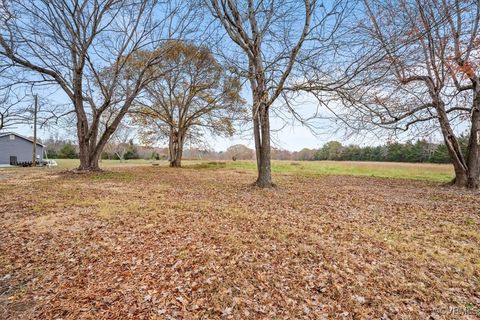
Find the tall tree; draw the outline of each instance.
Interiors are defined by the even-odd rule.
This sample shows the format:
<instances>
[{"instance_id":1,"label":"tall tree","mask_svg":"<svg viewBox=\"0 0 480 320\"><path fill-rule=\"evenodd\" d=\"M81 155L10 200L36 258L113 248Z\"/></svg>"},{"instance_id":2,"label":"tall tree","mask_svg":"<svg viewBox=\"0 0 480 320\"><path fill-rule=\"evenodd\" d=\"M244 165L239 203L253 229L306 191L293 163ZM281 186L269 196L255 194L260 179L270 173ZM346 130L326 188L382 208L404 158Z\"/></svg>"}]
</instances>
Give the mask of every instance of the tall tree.
<instances>
[{"instance_id":1,"label":"tall tree","mask_svg":"<svg viewBox=\"0 0 480 320\"><path fill-rule=\"evenodd\" d=\"M342 104L349 106L343 114L338 114L345 124L357 130L391 129L397 132L411 131L417 133L429 134L440 131L442 135L455 170L455 179L452 183L459 187L478 188L478 142L476 133L478 129L478 118L470 92L476 85L465 85L465 79L474 83L473 64L467 61L469 56L468 46L463 46L472 38L477 39L478 15L477 1L421 0L364 0L360 21L352 31L352 39L363 47L370 48L362 63L367 67L354 74L348 91L340 89L339 94ZM468 159L463 155L458 132L455 127L470 126L472 135ZM457 30L459 24L467 30ZM463 15L464 19L458 18L458 14ZM359 51L353 51L357 57ZM455 15L454 22L450 22Z\"/></svg>"},{"instance_id":2,"label":"tall tree","mask_svg":"<svg viewBox=\"0 0 480 320\"><path fill-rule=\"evenodd\" d=\"M293 75L295 70L301 69L302 62L312 57L315 47L321 46L326 39L331 39L334 30L343 13L343 9L336 0L327 4L319 4L314 0L295 1L281 0L248 0L242 1L220 0L206 0L208 7L213 16L240 51L234 54L233 60L241 62L233 64L231 68L247 79L251 90L253 127L256 153L258 176L256 185L260 187L269 187L273 186L271 174L270 119L270 112L272 107L285 92L286 87L292 79L296 80L301 74ZM315 59L325 59L321 55Z\"/></svg>"},{"instance_id":3,"label":"tall tree","mask_svg":"<svg viewBox=\"0 0 480 320\"><path fill-rule=\"evenodd\" d=\"M166 39L180 37L187 31L187 27L193 19L188 6L179 1L169 1L141 0L137 1L117 0L41 0L32 2L28 0L16 0L3 7L0 24L0 55L8 59L14 67L31 72L33 81L46 83L61 89L70 102L76 117L76 128L79 148L80 170L99 170L98 162L103 148L122 120L137 95L152 79L154 75L147 71L162 58L154 54L140 66L140 71L128 78L123 76L130 57L140 51L153 48ZM107 111L112 115L107 127L100 131L102 115ZM108 68L109 76L105 77L103 71Z\"/></svg>"},{"instance_id":4,"label":"tall tree","mask_svg":"<svg viewBox=\"0 0 480 320\"><path fill-rule=\"evenodd\" d=\"M180 167L182 158L184 144L187 137L196 137L202 134L202 130L206 129L213 134L232 135L234 130L233 120L242 115L244 102L240 95L240 80L228 75L225 69L214 57L208 48L181 41L170 41L161 48L163 52L162 61L155 68L160 76L146 86L145 92L136 99L135 119L140 125L140 131L144 138L149 140L167 137L169 142L169 159L171 167Z\"/></svg>"},{"instance_id":5,"label":"tall tree","mask_svg":"<svg viewBox=\"0 0 480 320\"><path fill-rule=\"evenodd\" d=\"M478 189L480 185L480 68L480 37L479 33L480 17L480 1L476 0L465 1L455 0L441 0L439 7L435 10L440 10L445 17L452 40L453 54L453 63L449 63L449 70L457 90L460 92L468 91L471 96L471 107L464 110L469 113L465 117L470 121L469 140L467 148L467 155L462 164L463 171L461 181L461 185L465 184L463 175L466 175L466 187L473 189Z\"/></svg>"}]
</instances>

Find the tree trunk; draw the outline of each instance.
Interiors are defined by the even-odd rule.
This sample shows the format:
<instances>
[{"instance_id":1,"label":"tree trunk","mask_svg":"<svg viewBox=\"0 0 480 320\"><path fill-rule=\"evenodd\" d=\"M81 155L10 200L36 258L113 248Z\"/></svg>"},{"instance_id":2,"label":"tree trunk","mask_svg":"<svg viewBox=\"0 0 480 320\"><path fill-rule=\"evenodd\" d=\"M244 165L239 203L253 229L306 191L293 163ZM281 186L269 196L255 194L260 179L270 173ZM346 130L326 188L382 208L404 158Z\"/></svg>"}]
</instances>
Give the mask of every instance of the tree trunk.
<instances>
[{"instance_id":1,"label":"tree trunk","mask_svg":"<svg viewBox=\"0 0 480 320\"><path fill-rule=\"evenodd\" d=\"M78 112L79 108L76 108L77 112L77 133L79 149L79 154L80 164L77 170L84 171L94 171L99 170L99 166L98 162L99 156L93 157L94 155L91 149L92 143L91 138L89 135L88 121L86 116L83 112Z\"/></svg>"},{"instance_id":2,"label":"tree trunk","mask_svg":"<svg viewBox=\"0 0 480 320\"><path fill-rule=\"evenodd\" d=\"M79 139L79 144L80 154L79 152L80 164L78 170L83 171L96 171L100 170L99 163L101 152L95 151L99 149L98 147L91 151L90 145L88 140L80 141Z\"/></svg>"},{"instance_id":3,"label":"tree trunk","mask_svg":"<svg viewBox=\"0 0 480 320\"><path fill-rule=\"evenodd\" d=\"M84 108L82 94L82 76L81 78L82 68L75 68L73 80L74 94L72 101L73 101L77 119L77 135L79 147L79 152L80 164L77 170L84 171L99 171L99 162L100 154L94 151L98 148L96 148L98 131L98 125L95 125L95 121L90 129L87 115ZM94 120L97 115L93 113ZM103 148L103 145L99 152L104 149Z\"/></svg>"},{"instance_id":4,"label":"tree trunk","mask_svg":"<svg viewBox=\"0 0 480 320\"><path fill-rule=\"evenodd\" d=\"M173 129L170 131L169 144L169 157L170 167L181 167L181 163L183 152L183 145L184 137L183 133L179 130L179 132Z\"/></svg>"},{"instance_id":5,"label":"tree trunk","mask_svg":"<svg viewBox=\"0 0 480 320\"><path fill-rule=\"evenodd\" d=\"M467 187L468 175L469 170L466 162L462 153L461 147L455 134L453 130L450 125L447 114L446 114L443 102L436 102L437 107L436 109L438 114L439 122L446 146L450 156L454 169L455 173L455 177L451 183L453 185L459 187Z\"/></svg>"},{"instance_id":6,"label":"tree trunk","mask_svg":"<svg viewBox=\"0 0 480 320\"><path fill-rule=\"evenodd\" d=\"M177 147L174 152L174 158L170 160L170 167L174 167L177 168L181 167L181 162L182 152L181 152L179 147Z\"/></svg>"},{"instance_id":7,"label":"tree trunk","mask_svg":"<svg viewBox=\"0 0 480 320\"><path fill-rule=\"evenodd\" d=\"M271 172L271 161L270 138L269 107L262 102L259 107L256 115L254 114L257 118L254 122L255 130L254 128L255 143L257 158L257 164L258 176L255 184L259 187L264 188L268 188L273 187Z\"/></svg>"},{"instance_id":8,"label":"tree trunk","mask_svg":"<svg viewBox=\"0 0 480 320\"><path fill-rule=\"evenodd\" d=\"M91 166L90 153L89 155L88 144L87 147L83 141L79 141L79 154L80 164L78 168L78 170L82 171L86 171L90 170Z\"/></svg>"},{"instance_id":9,"label":"tree trunk","mask_svg":"<svg viewBox=\"0 0 480 320\"><path fill-rule=\"evenodd\" d=\"M467 160L468 172L466 186L469 189L475 190L479 188L480 172L480 91L479 93L480 88L475 87L474 92L474 97L472 109L471 120L472 120L469 139Z\"/></svg>"},{"instance_id":10,"label":"tree trunk","mask_svg":"<svg viewBox=\"0 0 480 320\"><path fill-rule=\"evenodd\" d=\"M78 119L77 122L77 133L79 149L79 154L80 164L77 170L84 171L100 171L99 162L103 150L114 129L110 129L110 131L105 133L101 140L97 142L98 130L98 126L92 126L89 130L87 118L77 114Z\"/></svg>"},{"instance_id":11,"label":"tree trunk","mask_svg":"<svg viewBox=\"0 0 480 320\"><path fill-rule=\"evenodd\" d=\"M257 173L259 176L260 172L260 162L261 156L260 152L261 146L261 141L259 113L255 111L255 102L252 110L253 122L254 137L255 147L255 154L257 165Z\"/></svg>"},{"instance_id":12,"label":"tree trunk","mask_svg":"<svg viewBox=\"0 0 480 320\"><path fill-rule=\"evenodd\" d=\"M469 141L467 159L465 160L459 143L448 121L448 119L442 104L437 109L440 124L444 138L455 172L455 177L451 183L453 186L475 190L479 189L480 171L480 91L475 86L471 118L471 124Z\"/></svg>"}]
</instances>

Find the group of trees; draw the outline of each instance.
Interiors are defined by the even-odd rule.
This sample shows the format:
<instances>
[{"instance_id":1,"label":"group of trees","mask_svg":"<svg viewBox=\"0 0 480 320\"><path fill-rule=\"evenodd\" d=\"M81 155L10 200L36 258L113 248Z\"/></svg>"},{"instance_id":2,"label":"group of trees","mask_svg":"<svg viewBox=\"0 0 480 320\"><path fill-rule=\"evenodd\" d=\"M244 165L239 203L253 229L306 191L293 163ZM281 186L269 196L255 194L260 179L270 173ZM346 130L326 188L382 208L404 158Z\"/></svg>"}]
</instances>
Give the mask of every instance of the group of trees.
<instances>
[{"instance_id":1,"label":"group of trees","mask_svg":"<svg viewBox=\"0 0 480 320\"><path fill-rule=\"evenodd\" d=\"M0 3L0 92L23 85L61 93L67 102L55 107L52 117L74 116L81 170L97 170L100 157L105 151L124 157L127 144L121 131L127 119L138 128L143 140L168 139L170 166L180 166L185 139L197 140L206 132L228 136L234 133L235 121L250 119L258 171L257 186L272 187L271 166L270 116L288 117L307 125L319 117L320 106L332 113L342 126L356 132L387 130L429 133L441 132L456 175L454 185L475 189L479 187L480 167L480 74L478 68L480 40L479 36L480 6L478 0L366 0L360 1L336 0L325 2L314 0L200 0L196 1L112 0L42 0L37 1L15 0ZM15 100L8 94L0 103L0 121L2 127L19 120ZM305 99L316 102L316 106L307 117L299 107ZM466 152L461 147L459 130L469 130Z\"/></svg>"},{"instance_id":2,"label":"group of trees","mask_svg":"<svg viewBox=\"0 0 480 320\"><path fill-rule=\"evenodd\" d=\"M72 141L61 139L57 137L51 137L45 140L41 141L45 146L47 157L50 159L79 159L79 151L77 146ZM140 158L138 150L138 146L134 144L133 140L129 140L128 142L113 146L109 142L109 147L104 149L104 151L101 156L102 159L127 160ZM122 152L117 151L122 149ZM150 157L151 151L149 155Z\"/></svg>"},{"instance_id":3,"label":"group of trees","mask_svg":"<svg viewBox=\"0 0 480 320\"><path fill-rule=\"evenodd\" d=\"M52 86L61 90L66 98L70 100L66 111L75 113L80 162L79 170L98 170L98 162L104 147L122 121L139 94L156 76L152 69L162 58L162 51L156 49L165 39L182 38L194 24L190 10L182 2L139 0L141 1L107 0L38 1L33 5L31 1L17 0L2 3L0 38L0 54L12 67L28 73L28 81ZM21 82L25 79L14 79Z\"/></svg>"},{"instance_id":4,"label":"group of trees","mask_svg":"<svg viewBox=\"0 0 480 320\"><path fill-rule=\"evenodd\" d=\"M392 142L379 146L373 146L343 145L337 141L330 141L321 148L317 149L311 149L305 148L299 151L294 151L272 148L271 153L272 160L313 161L323 160L346 161L379 161L425 163L451 163L447 148L444 144L431 143L425 140L419 140L414 143L410 142L404 143ZM148 160L169 160L169 148L148 148L137 145L131 140L123 145L105 149L101 157L102 159L119 160L141 159ZM205 149L191 148L184 151L184 157L188 159L219 160L255 160L255 150L244 145L238 144L230 147L223 151L217 151ZM46 145L48 159L78 159L78 149L70 140L57 140L50 138L42 142ZM460 145L465 156L468 143L468 138L460 137ZM115 152L116 149L123 149L123 153Z\"/></svg>"},{"instance_id":5,"label":"group of trees","mask_svg":"<svg viewBox=\"0 0 480 320\"><path fill-rule=\"evenodd\" d=\"M354 144L344 145L337 141L332 141L328 142L322 147L318 149L313 149L305 148L299 151L291 151L273 148L271 149L272 159L277 160L307 161L322 160L347 161L378 161L401 162L424 163L451 163L447 148L444 144L433 143L425 140L418 140L415 142L408 142L404 143L394 142L389 142L383 145L377 146L366 146L362 147ZM213 152L209 152L203 156L208 159L235 160L255 160L255 151L243 145L235 145L230 147L224 152L217 153ZM466 155L469 138L461 136L459 140L464 155Z\"/></svg>"},{"instance_id":6,"label":"group of trees","mask_svg":"<svg viewBox=\"0 0 480 320\"><path fill-rule=\"evenodd\" d=\"M291 160L325 160L348 161L385 161L394 162L431 163L451 163L447 148L444 144L438 144L429 142L425 140L419 140L414 143L410 142L404 143L392 142L379 146L368 146L362 147L355 145L351 145L343 146L339 141L331 141L327 143L320 149L303 149L296 153L292 154ZM468 139L461 137L460 142L463 153L466 154L466 147L468 143Z\"/></svg>"},{"instance_id":7,"label":"group of trees","mask_svg":"<svg viewBox=\"0 0 480 320\"><path fill-rule=\"evenodd\" d=\"M69 140L60 139L58 136L51 137L45 140L40 140L45 146L46 154L49 159L74 159L78 158L78 152L76 146Z\"/></svg>"}]
</instances>

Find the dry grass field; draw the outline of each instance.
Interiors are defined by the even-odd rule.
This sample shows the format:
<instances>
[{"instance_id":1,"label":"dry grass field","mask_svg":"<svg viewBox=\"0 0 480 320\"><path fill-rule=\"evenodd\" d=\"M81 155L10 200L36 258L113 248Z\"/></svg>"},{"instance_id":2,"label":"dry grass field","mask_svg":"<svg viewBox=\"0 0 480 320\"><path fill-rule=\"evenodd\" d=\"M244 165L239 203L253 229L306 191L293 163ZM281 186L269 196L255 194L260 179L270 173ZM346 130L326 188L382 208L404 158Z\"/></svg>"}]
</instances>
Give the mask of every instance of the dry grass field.
<instances>
[{"instance_id":1,"label":"dry grass field","mask_svg":"<svg viewBox=\"0 0 480 320\"><path fill-rule=\"evenodd\" d=\"M298 174L306 176L333 175L345 175L379 177L421 180L446 183L453 178L453 166L449 164L412 163L378 162L340 161L280 161L274 160L272 163L272 169L274 173L290 174ZM193 160L184 160L183 163L185 167L202 168L209 168L213 169L221 167L236 170L245 170L256 171L256 165L254 161L226 161L216 162ZM168 166L168 161L152 161L139 159L121 162L117 160L103 160L100 165L104 168L115 168L135 166L150 166L154 163L163 166ZM72 169L78 167L80 161L73 159L62 159L57 161L59 165L57 170Z\"/></svg>"},{"instance_id":2,"label":"dry grass field","mask_svg":"<svg viewBox=\"0 0 480 320\"><path fill-rule=\"evenodd\" d=\"M444 187L434 179L430 181L342 175L291 174L278 170L274 177L277 187L268 191L252 187L254 171L228 165L214 170L209 166L194 165L184 169L148 166L113 167L102 173L83 175L53 170L17 169L0 171L0 319L391 319L478 319L480 303L480 195Z\"/></svg>"}]
</instances>

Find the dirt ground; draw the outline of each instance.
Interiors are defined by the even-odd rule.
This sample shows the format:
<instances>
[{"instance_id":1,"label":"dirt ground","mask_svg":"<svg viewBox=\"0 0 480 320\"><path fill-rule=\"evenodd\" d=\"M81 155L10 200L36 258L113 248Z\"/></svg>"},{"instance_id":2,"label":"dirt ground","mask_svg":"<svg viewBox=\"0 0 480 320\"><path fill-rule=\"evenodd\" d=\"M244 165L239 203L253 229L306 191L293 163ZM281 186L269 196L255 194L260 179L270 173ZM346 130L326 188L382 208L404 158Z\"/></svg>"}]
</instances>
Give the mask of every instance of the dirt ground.
<instances>
[{"instance_id":1,"label":"dirt ground","mask_svg":"<svg viewBox=\"0 0 480 320\"><path fill-rule=\"evenodd\" d=\"M128 167L91 175L83 175L31 170L0 172L0 319L430 319L477 319L480 315L480 195L456 190L425 182L364 177L328 176L274 175L278 188L263 191L251 186L255 175L248 171L175 169L156 167Z\"/></svg>"}]
</instances>

